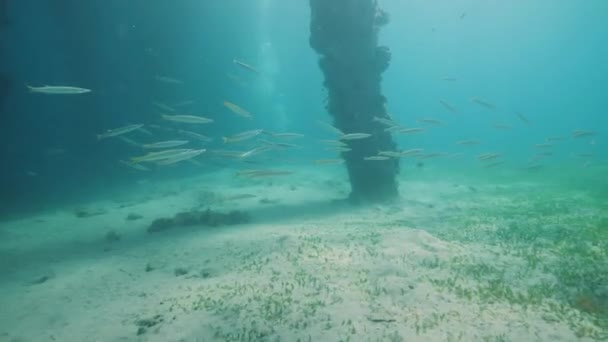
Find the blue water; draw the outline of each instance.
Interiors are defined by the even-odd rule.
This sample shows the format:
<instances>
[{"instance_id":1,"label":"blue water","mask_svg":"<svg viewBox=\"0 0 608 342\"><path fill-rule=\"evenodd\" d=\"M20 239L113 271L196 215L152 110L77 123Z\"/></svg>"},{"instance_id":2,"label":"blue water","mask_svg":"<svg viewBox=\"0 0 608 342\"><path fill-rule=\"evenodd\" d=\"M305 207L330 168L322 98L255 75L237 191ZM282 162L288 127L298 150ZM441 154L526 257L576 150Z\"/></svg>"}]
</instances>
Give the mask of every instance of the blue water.
<instances>
[{"instance_id":1,"label":"blue water","mask_svg":"<svg viewBox=\"0 0 608 342\"><path fill-rule=\"evenodd\" d=\"M119 218L82 221L105 230L79 238L89 242L70 250L80 239L68 237L23 257L9 237L24 238L10 220L57 209L74 220L72 209L100 200L115 200L114 195L154 189L154 185L183 180L180 190L167 191L168 197L192 188L191 177L231 175L243 169L262 168L293 171L295 175L260 184L246 180L201 185L239 195L240 186L254 192L252 185L284 186L285 199L294 200L300 190L309 195L316 181L321 189L348 196L340 187L349 184L344 166L315 165L314 160L341 157L318 142L337 137L318 123L333 121L325 108L327 93L317 55L309 44L310 9L308 1L282 0L80 1L0 0L0 223L10 222L0 228L0 259L45 263L49 255L104 260L108 241L99 242L110 225L125 235L129 248L137 251L145 229ZM391 119L406 127L424 127L426 132L413 135L392 135L401 150L420 148L426 153L439 153L443 156L431 159L402 158L400 179L407 195L393 207L373 207L371 216L364 215L343 224L360 241L377 243L354 257L370 254L372 262L395 263L374 258L390 249L392 236L370 237L366 229L421 228L448 242L488 246L497 258L516 250L533 261L549 254L543 273L530 265L531 278L555 277L554 291L542 299L579 312L598 331L569 334L600 340L607 332L606 237L608 183L603 175L608 171L608 116L606 94L608 79L608 6L607 0L563 1L379 0L391 21L379 31L379 44L389 47L393 58L381 84ZM147 152L116 138L98 140L96 136L107 130L139 122L154 135L135 130L125 136L141 144L180 138L175 132L181 128L211 137L212 142L192 142L188 147L208 149L193 165L186 162L141 172L119 163ZM259 145L255 139L239 144L223 144L220 138L253 129L304 134L301 139L287 141L300 147L263 154L248 163L214 157L211 151L227 149L244 152ZM214 119L212 124L196 126L163 121L155 101L175 107L178 114L194 114ZM26 85L71 85L93 90L81 95L47 95L28 92ZM316 277L307 253L317 252L315 231L303 230L297 238L307 255L300 267ZM504 163L488 170L477 157L484 153L499 153ZM223 106L225 100L235 103L253 114L254 120L242 119ZM337 250L352 243L338 231L324 242ZM531 285L526 277L508 280L501 268L501 280L517 289ZM7 273L21 271L19 263L0 262ZM549 149L536 147L550 137L563 137ZM289 247L277 252L287 266L292 261ZM63 225L52 218L36 220L47 228ZM6 280L31 285L30 273ZM259 69L259 75L233 63L234 58ZM494 301L521 304L500 291ZM161 255L177 255L182 249L169 244ZM594 136L573 139L575 130L594 131ZM281 199L265 197L255 204L268 207ZM444 123L436 126L421 123L420 119L437 119ZM158 81L158 75L178 79L180 84ZM480 141L475 147L458 145L463 139ZM550 151L552 155L533 162L537 152ZM490 110L474 102L475 97L496 107ZM359 317L368 328L391 322L371 322ZM0 324L0 341L10 329ZM193 255L200 252L197 245L186 250ZM305 336L290 330L281 336ZM531 165L543 165L538 171L526 170ZM313 180L313 169L324 176ZM496 129L497 124L509 125L510 129ZM275 220L283 219L278 205ZM525 254L538 249L548 254ZM287 209L282 215L295 219ZM129 334L136 331L129 320ZM452 113L440 101L456 109Z\"/></svg>"}]
</instances>

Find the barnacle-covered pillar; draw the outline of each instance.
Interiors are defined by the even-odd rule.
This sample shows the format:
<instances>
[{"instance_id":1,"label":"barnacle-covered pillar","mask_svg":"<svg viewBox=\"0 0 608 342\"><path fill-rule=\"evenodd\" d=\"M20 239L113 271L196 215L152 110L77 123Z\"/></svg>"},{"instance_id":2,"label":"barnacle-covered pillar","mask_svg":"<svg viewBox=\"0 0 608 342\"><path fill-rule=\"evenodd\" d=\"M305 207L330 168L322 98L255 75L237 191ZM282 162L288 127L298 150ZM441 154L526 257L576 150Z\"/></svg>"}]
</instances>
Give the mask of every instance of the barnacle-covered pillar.
<instances>
[{"instance_id":1,"label":"barnacle-covered pillar","mask_svg":"<svg viewBox=\"0 0 608 342\"><path fill-rule=\"evenodd\" d=\"M379 8L376 0L310 0L311 11L310 38L310 45L320 56L319 64L325 76L324 86L328 89L328 100L327 109L334 120L334 125L345 133L372 133L370 138L358 140L350 140L349 144L352 150L342 155L346 162L352 190L351 199L360 202L381 201L396 197L398 193L396 177L399 171L398 159L378 160L364 160L365 157L374 156L380 151L395 150L396 146L389 132L384 131L385 126L373 120L373 116L387 118L385 106L386 99L381 92L381 74L388 68L391 56L388 47L378 45L378 29L388 22L388 15Z\"/></svg>"}]
</instances>

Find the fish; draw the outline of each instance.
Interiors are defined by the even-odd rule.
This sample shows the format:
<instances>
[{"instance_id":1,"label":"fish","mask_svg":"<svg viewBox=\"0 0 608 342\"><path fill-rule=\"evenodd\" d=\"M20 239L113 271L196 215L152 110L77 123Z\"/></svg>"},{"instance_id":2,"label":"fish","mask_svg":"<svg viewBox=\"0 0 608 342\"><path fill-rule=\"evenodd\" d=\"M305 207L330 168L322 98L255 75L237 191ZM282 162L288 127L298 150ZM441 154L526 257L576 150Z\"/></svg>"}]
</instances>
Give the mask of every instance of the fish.
<instances>
[{"instance_id":1,"label":"fish","mask_svg":"<svg viewBox=\"0 0 608 342\"><path fill-rule=\"evenodd\" d=\"M445 77L441 79L444 81L453 82L454 82L458 80L457 78L451 77Z\"/></svg>"},{"instance_id":2,"label":"fish","mask_svg":"<svg viewBox=\"0 0 608 342\"><path fill-rule=\"evenodd\" d=\"M213 140L212 138L206 136L195 132L183 130L178 130L177 133L187 136L191 138L206 142L209 142Z\"/></svg>"},{"instance_id":3,"label":"fish","mask_svg":"<svg viewBox=\"0 0 608 342\"><path fill-rule=\"evenodd\" d=\"M138 131L148 135L154 135L151 132L146 129L142 127L138 128L137 131Z\"/></svg>"},{"instance_id":4,"label":"fish","mask_svg":"<svg viewBox=\"0 0 608 342\"><path fill-rule=\"evenodd\" d=\"M428 159L440 157L446 156L449 154L445 153L431 153L427 154L423 154L417 155L417 158L420 159Z\"/></svg>"},{"instance_id":5,"label":"fish","mask_svg":"<svg viewBox=\"0 0 608 342\"><path fill-rule=\"evenodd\" d=\"M233 63L245 69L255 73L258 74L260 73L257 69L250 65L244 62L240 61L235 58L233 58Z\"/></svg>"},{"instance_id":6,"label":"fish","mask_svg":"<svg viewBox=\"0 0 608 342\"><path fill-rule=\"evenodd\" d=\"M195 150L191 149L183 152L178 153L168 158L165 158L161 160L156 163L158 165L167 165L174 164L178 162L190 159L199 155L205 152L207 150L205 149L201 149Z\"/></svg>"},{"instance_id":7,"label":"fish","mask_svg":"<svg viewBox=\"0 0 608 342\"><path fill-rule=\"evenodd\" d=\"M259 141L271 147L276 148L299 148L300 146L298 145L280 142L274 142L266 140L260 139L259 140Z\"/></svg>"},{"instance_id":8,"label":"fish","mask_svg":"<svg viewBox=\"0 0 608 342\"><path fill-rule=\"evenodd\" d=\"M224 150L210 150L209 153L215 156L225 158L236 159L240 159L244 152L240 151Z\"/></svg>"},{"instance_id":9,"label":"fish","mask_svg":"<svg viewBox=\"0 0 608 342\"><path fill-rule=\"evenodd\" d=\"M526 116L520 112L518 112L514 113L518 116L521 121L528 125L530 125L530 122Z\"/></svg>"},{"instance_id":10,"label":"fish","mask_svg":"<svg viewBox=\"0 0 608 342\"><path fill-rule=\"evenodd\" d=\"M171 158L178 156L179 154L187 151L191 151L191 149L170 149L172 150L167 150L156 152L150 152L145 155L131 158L132 163L151 162Z\"/></svg>"},{"instance_id":11,"label":"fish","mask_svg":"<svg viewBox=\"0 0 608 342\"><path fill-rule=\"evenodd\" d=\"M327 140L320 140L320 142L326 145L333 146L343 147L347 147L349 145L341 141Z\"/></svg>"},{"instance_id":12,"label":"fish","mask_svg":"<svg viewBox=\"0 0 608 342\"><path fill-rule=\"evenodd\" d=\"M253 117L251 113L237 105L228 101L223 101L223 105L235 114L242 117L249 119L252 119Z\"/></svg>"},{"instance_id":13,"label":"fish","mask_svg":"<svg viewBox=\"0 0 608 342\"><path fill-rule=\"evenodd\" d=\"M174 78L163 76L161 76L157 75L156 77L155 75L155 80L166 83L175 84L184 84L182 83L184 82Z\"/></svg>"},{"instance_id":14,"label":"fish","mask_svg":"<svg viewBox=\"0 0 608 342\"><path fill-rule=\"evenodd\" d=\"M391 127L385 128L384 131L387 132L396 132L400 130L405 129L405 127L401 126L393 126Z\"/></svg>"},{"instance_id":15,"label":"fish","mask_svg":"<svg viewBox=\"0 0 608 342\"><path fill-rule=\"evenodd\" d=\"M561 141L566 139L563 137L555 136L557 137L549 137L545 139L545 140L549 142L556 141Z\"/></svg>"},{"instance_id":16,"label":"fish","mask_svg":"<svg viewBox=\"0 0 608 342\"><path fill-rule=\"evenodd\" d=\"M504 161L497 161L495 162L489 163L484 165L485 168L491 168L502 165L503 163L504 165Z\"/></svg>"},{"instance_id":17,"label":"fish","mask_svg":"<svg viewBox=\"0 0 608 342\"><path fill-rule=\"evenodd\" d=\"M140 147L140 144L131 139L121 135L122 136L118 136L119 139L128 144L134 146Z\"/></svg>"},{"instance_id":18,"label":"fish","mask_svg":"<svg viewBox=\"0 0 608 342\"><path fill-rule=\"evenodd\" d=\"M250 139L255 137L259 135L264 131L260 129L254 129L256 130L251 130L247 131L234 135L226 137L222 137L222 141L225 143L231 143L238 142Z\"/></svg>"},{"instance_id":19,"label":"fish","mask_svg":"<svg viewBox=\"0 0 608 342\"><path fill-rule=\"evenodd\" d=\"M470 99L470 101L479 105L487 109L494 110L496 109L495 105L483 100L476 97L474 97Z\"/></svg>"},{"instance_id":20,"label":"fish","mask_svg":"<svg viewBox=\"0 0 608 342\"><path fill-rule=\"evenodd\" d=\"M170 115L162 114L161 117L166 120L171 121L183 123L200 124L204 124L211 123L215 120L199 116L191 115Z\"/></svg>"},{"instance_id":21,"label":"fish","mask_svg":"<svg viewBox=\"0 0 608 342\"><path fill-rule=\"evenodd\" d=\"M325 149L325 150L335 152L341 153L344 152L348 152L352 150L351 148L345 147L330 147Z\"/></svg>"},{"instance_id":22,"label":"fish","mask_svg":"<svg viewBox=\"0 0 608 342\"><path fill-rule=\"evenodd\" d=\"M107 138L119 136L139 129L145 125L141 124L133 124L113 129L107 130L106 132L97 135L97 139L100 140Z\"/></svg>"},{"instance_id":23,"label":"fish","mask_svg":"<svg viewBox=\"0 0 608 342\"><path fill-rule=\"evenodd\" d=\"M378 155L383 156L385 156L395 158L400 158L401 156L401 152L397 151L382 151L378 152Z\"/></svg>"},{"instance_id":24,"label":"fish","mask_svg":"<svg viewBox=\"0 0 608 342\"><path fill-rule=\"evenodd\" d=\"M424 123L436 125L442 125L445 123L442 121L437 119L427 118L423 118L416 120L421 123Z\"/></svg>"},{"instance_id":25,"label":"fish","mask_svg":"<svg viewBox=\"0 0 608 342\"><path fill-rule=\"evenodd\" d=\"M163 103L157 102L152 102L153 105L162 110L167 111L172 113L176 111L175 109Z\"/></svg>"},{"instance_id":26,"label":"fish","mask_svg":"<svg viewBox=\"0 0 608 342\"><path fill-rule=\"evenodd\" d=\"M444 100L439 100L439 101L442 105L444 108L453 113L457 113L458 111L451 105Z\"/></svg>"},{"instance_id":27,"label":"fish","mask_svg":"<svg viewBox=\"0 0 608 342\"><path fill-rule=\"evenodd\" d=\"M457 141L456 144L463 145L476 145L480 144L480 142L476 140L464 140L460 141Z\"/></svg>"},{"instance_id":28,"label":"fish","mask_svg":"<svg viewBox=\"0 0 608 342\"><path fill-rule=\"evenodd\" d=\"M549 148L553 147L553 144L549 143L544 143L540 144L536 144L535 147L538 148Z\"/></svg>"},{"instance_id":29,"label":"fish","mask_svg":"<svg viewBox=\"0 0 608 342\"><path fill-rule=\"evenodd\" d=\"M143 165L130 162L122 160L119 160L120 163L126 166L139 171L148 171L151 170Z\"/></svg>"},{"instance_id":30,"label":"fish","mask_svg":"<svg viewBox=\"0 0 608 342\"><path fill-rule=\"evenodd\" d=\"M593 136L597 135L597 132L593 131L587 131L579 129L577 129L572 133L573 138L579 138L584 137Z\"/></svg>"},{"instance_id":31,"label":"fish","mask_svg":"<svg viewBox=\"0 0 608 342\"><path fill-rule=\"evenodd\" d=\"M512 126L507 124L503 124L499 123L500 124L495 124L494 127L498 129L504 129L506 130L511 129L514 127Z\"/></svg>"},{"instance_id":32,"label":"fish","mask_svg":"<svg viewBox=\"0 0 608 342\"><path fill-rule=\"evenodd\" d=\"M390 119L374 116L372 119L373 121L378 122L387 126L390 127L400 126L399 124Z\"/></svg>"},{"instance_id":33,"label":"fish","mask_svg":"<svg viewBox=\"0 0 608 342\"><path fill-rule=\"evenodd\" d=\"M415 155L425 150L421 149L422 148L414 148L416 149L411 149L403 151L400 151L399 154L400 157L404 157L408 156Z\"/></svg>"},{"instance_id":34,"label":"fish","mask_svg":"<svg viewBox=\"0 0 608 342\"><path fill-rule=\"evenodd\" d=\"M478 159L482 161L491 160L495 159L500 157L502 155L499 153L486 153L478 156Z\"/></svg>"},{"instance_id":35,"label":"fish","mask_svg":"<svg viewBox=\"0 0 608 342\"><path fill-rule=\"evenodd\" d=\"M66 95L77 94L82 94L91 92L93 90L84 88L71 86L52 86L46 85L38 87L31 86L27 84L26 86L30 92L34 93L55 94L59 95L60 94Z\"/></svg>"},{"instance_id":36,"label":"fish","mask_svg":"<svg viewBox=\"0 0 608 342\"><path fill-rule=\"evenodd\" d=\"M425 131L425 129L423 128L404 128L399 130L398 129L397 133L404 134L408 134L419 133Z\"/></svg>"},{"instance_id":37,"label":"fish","mask_svg":"<svg viewBox=\"0 0 608 342\"><path fill-rule=\"evenodd\" d=\"M272 149L272 146L266 145L264 146L260 146L253 149L245 152L240 155L241 158L245 158L264 152L268 151Z\"/></svg>"},{"instance_id":38,"label":"fish","mask_svg":"<svg viewBox=\"0 0 608 342\"><path fill-rule=\"evenodd\" d=\"M168 148L175 147L187 144L190 142L186 140L167 140L169 141L165 141L142 145L143 148L149 149Z\"/></svg>"},{"instance_id":39,"label":"fish","mask_svg":"<svg viewBox=\"0 0 608 342\"><path fill-rule=\"evenodd\" d=\"M467 14L468 13L464 12L460 15L460 18L461 20L465 18Z\"/></svg>"},{"instance_id":40,"label":"fish","mask_svg":"<svg viewBox=\"0 0 608 342\"><path fill-rule=\"evenodd\" d=\"M343 159L318 159L313 161L315 162L313 163L320 165L339 164L345 163Z\"/></svg>"},{"instance_id":41,"label":"fish","mask_svg":"<svg viewBox=\"0 0 608 342\"><path fill-rule=\"evenodd\" d=\"M371 134L365 133L347 133L349 134L344 134L339 137L340 140L356 140L368 138L372 136Z\"/></svg>"},{"instance_id":42,"label":"fish","mask_svg":"<svg viewBox=\"0 0 608 342\"><path fill-rule=\"evenodd\" d=\"M386 156L377 155L377 156L364 157L363 159L367 161L379 161L392 159Z\"/></svg>"}]
</instances>

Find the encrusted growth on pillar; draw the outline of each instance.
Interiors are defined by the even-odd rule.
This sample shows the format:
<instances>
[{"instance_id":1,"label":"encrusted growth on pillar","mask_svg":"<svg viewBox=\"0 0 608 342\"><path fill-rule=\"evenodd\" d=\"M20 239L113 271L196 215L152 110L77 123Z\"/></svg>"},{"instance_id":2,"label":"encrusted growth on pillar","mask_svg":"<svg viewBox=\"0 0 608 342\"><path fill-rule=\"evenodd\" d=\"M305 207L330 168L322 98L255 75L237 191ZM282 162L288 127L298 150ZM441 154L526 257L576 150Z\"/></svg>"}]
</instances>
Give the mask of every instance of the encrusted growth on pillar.
<instances>
[{"instance_id":1,"label":"encrusted growth on pillar","mask_svg":"<svg viewBox=\"0 0 608 342\"><path fill-rule=\"evenodd\" d=\"M397 149L390 133L384 131L385 127L373 120L373 116L388 118L385 107L386 99L381 92L381 74L389 67L391 55L387 47L378 45L378 29L388 23L388 15L379 9L376 0L310 0L311 10L311 28L310 45L320 56L319 64L325 76L324 84L329 94L327 109L334 119L335 126L346 133L372 133L372 138L350 141L351 151L343 153L349 176L352 190L351 198L356 201L379 201L394 198L398 193L396 177L399 171L398 159L382 161L365 161L365 157L376 155L380 151Z\"/></svg>"}]
</instances>

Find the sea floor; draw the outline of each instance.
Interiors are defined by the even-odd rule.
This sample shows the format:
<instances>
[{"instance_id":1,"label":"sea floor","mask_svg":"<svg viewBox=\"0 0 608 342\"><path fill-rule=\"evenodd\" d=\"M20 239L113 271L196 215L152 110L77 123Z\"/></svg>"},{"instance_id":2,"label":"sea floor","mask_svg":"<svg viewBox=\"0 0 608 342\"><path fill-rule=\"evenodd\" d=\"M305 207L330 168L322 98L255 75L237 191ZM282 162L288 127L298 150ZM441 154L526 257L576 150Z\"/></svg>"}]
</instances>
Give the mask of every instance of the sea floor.
<instances>
[{"instance_id":1,"label":"sea floor","mask_svg":"<svg viewBox=\"0 0 608 342\"><path fill-rule=\"evenodd\" d=\"M408 341L606 341L608 336L608 191L593 186L593 182L568 185L539 176L528 178L513 175L445 177L428 172L423 175L404 174L400 184L401 200L390 204L354 207L341 200L348 195L348 184L330 172L311 169L295 176L283 176L253 181L236 179L233 173L219 172L174 182L136 184L134 188L96 202L0 223L0 341ZM251 217L251 223L212 227L199 225L179 227L152 233L146 231L155 219L173 217L176 213L209 209L221 212L241 210Z\"/></svg>"}]
</instances>

